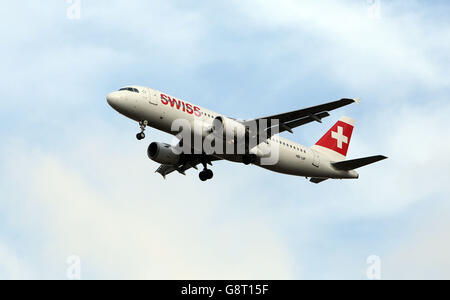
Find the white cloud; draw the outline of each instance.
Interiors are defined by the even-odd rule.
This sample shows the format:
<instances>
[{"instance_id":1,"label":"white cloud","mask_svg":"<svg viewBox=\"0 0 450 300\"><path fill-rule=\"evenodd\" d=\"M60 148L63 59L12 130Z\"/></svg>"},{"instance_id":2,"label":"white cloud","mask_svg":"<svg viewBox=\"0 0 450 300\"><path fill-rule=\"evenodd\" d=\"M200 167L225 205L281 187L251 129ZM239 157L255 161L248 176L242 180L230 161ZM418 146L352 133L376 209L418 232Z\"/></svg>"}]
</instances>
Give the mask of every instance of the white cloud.
<instances>
[{"instance_id":1,"label":"white cloud","mask_svg":"<svg viewBox=\"0 0 450 300\"><path fill-rule=\"evenodd\" d=\"M11 280L15 280L24 279L30 276L30 272L26 266L24 266L23 262L17 255L14 251L8 248L7 244L0 240L0 278L5 279Z\"/></svg>"},{"instance_id":2,"label":"white cloud","mask_svg":"<svg viewBox=\"0 0 450 300\"><path fill-rule=\"evenodd\" d=\"M403 238L404 242L400 245L392 250L384 259L385 268L384 277L387 279L419 279L423 280L438 279L436 280L450 278L450 258L448 254L450 250L450 243L448 237L448 233L450 229L449 214L448 198L438 202L440 209L429 212L429 209L426 210L427 214L419 217L417 222L414 226L414 232Z\"/></svg>"},{"instance_id":3,"label":"white cloud","mask_svg":"<svg viewBox=\"0 0 450 300\"><path fill-rule=\"evenodd\" d=\"M8 216L12 229L30 231L39 230L44 238L39 245L35 245L36 256L44 259L46 263L33 265L38 271L46 266L40 275L50 278L60 278L64 275L65 259L71 255L79 255L82 261L83 275L107 278L194 279L218 279L235 278L248 279L293 278L291 255L276 231L265 224L264 215L251 215L241 219L221 214L221 207L231 208L225 203L230 196L217 191L215 187L201 185L194 174L187 178L178 178L173 181L164 181L157 175L153 174L154 165L143 164L144 157L134 157L126 147L116 145L115 140L104 136L100 142L90 139L75 143L64 155L40 151L32 146L26 144L10 149L9 153L15 153L8 161L6 173L10 174L9 183L16 186L21 184L20 201ZM32 221L29 225L26 220L35 219L37 213L39 221L38 229ZM21 215L24 223L18 223L17 215ZM28 207L28 212L21 211L20 207ZM220 215L216 221L213 215Z\"/></svg>"},{"instance_id":4,"label":"white cloud","mask_svg":"<svg viewBox=\"0 0 450 300\"><path fill-rule=\"evenodd\" d=\"M442 38L450 35L449 27L436 23L430 23L425 9L411 12L416 6L401 5L383 1L383 9L390 12L380 20L374 20L368 16L364 1L357 2L315 1L236 1L235 5L261 29L261 28L287 30L291 33L286 41L279 45L280 49L297 49L299 55L306 55L304 62L309 67L328 75L333 79L354 89L373 92L408 88L410 84L422 85L433 88L450 86L448 69L442 63L446 53L450 51L449 39Z\"/></svg>"},{"instance_id":5,"label":"white cloud","mask_svg":"<svg viewBox=\"0 0 450 300\"><path fill-rule=\"evenodd\" d=\"M116 79L114 89L126 84L146 84L150 74L154 77L163 71L178 76L199 63L204 56L199 40L205 31L204 20L193 11L179 9L166 1L130 1L125 5L120 1L99 1L94 2L82 1L81 20L71 21L66 18L67 3L37 4L30 0L23 3L9 3L7 9L0 11L5 26L15 30L0 30L0 36L8 46L0 49L0 54L8 58L3 61L4 66L0 72L3 84L0 89L6 98L25 101L28 109L35 110L40 114L94 101L92 90L106 94L105 85L106 78L123 76L124 73L135 73L124 79ZM0 101L1 109L15 109L15 101ZM38 101L30 95L44 95ZM145 77L136 75L137 71L145 73ZM24 111L27 117L35 118ZM110 88L111 80L106 85Z\"/></svg>"}]
</instances>

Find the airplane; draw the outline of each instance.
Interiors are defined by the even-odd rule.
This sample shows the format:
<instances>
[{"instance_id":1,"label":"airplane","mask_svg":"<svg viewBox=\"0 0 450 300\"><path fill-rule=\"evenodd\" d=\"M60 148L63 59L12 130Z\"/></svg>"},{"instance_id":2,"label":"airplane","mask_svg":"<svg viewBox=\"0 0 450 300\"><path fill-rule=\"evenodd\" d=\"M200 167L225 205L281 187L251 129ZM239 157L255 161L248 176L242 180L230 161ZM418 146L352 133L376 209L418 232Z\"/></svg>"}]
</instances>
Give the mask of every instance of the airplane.
<instances>
[{"instance_id":1,"label":"airplane","mask_svg":"<svg viewBox=\"0 0 450 300\"><path fill-rule=\"evenodd\" d=\"M160 164L156 172L165 177L175 171L186 176L186 170L197 169L200 164L204 168L199 174L200 181L207 181L213 178L213 171L208 168L214 162L222 160L248 165L252 164L271 171L283 174L304 177L316 184L332 179L359 179L356 169L387 159L387 157L380 155L351 160L346 159L355 123L350 117L343 117L312 147L303 146L278 135L283 132L293 133L293 129L313 122L322 123L323 119L330 116L329 112L354 103L359 103L359 99L350 99L346 98L312 107L250 120L237 120L150 88L132 85L120 89L107 95L107 102L115 111L139 123L140 131L135 137L139 140L144 140L146 127L151 127L170 134L180 139L176 146L164 143L154 142L149 145L147 153L150 159ZM202 143L211 135L222 137L226 146L230 145L237 148L237 140L256 138L256 144L246 144L241 152L207 152L195 146L187 146L194 151L177 151L183 144L185 137L180 137L180 131L172 129L174 120L185 120L189 125L200 124L200 129L189 128L191 137L199 136ZM275 162L263 163L272 151L277 153ZM222 131L218 129L221 125Z\"/></svg>"}]
</instances>

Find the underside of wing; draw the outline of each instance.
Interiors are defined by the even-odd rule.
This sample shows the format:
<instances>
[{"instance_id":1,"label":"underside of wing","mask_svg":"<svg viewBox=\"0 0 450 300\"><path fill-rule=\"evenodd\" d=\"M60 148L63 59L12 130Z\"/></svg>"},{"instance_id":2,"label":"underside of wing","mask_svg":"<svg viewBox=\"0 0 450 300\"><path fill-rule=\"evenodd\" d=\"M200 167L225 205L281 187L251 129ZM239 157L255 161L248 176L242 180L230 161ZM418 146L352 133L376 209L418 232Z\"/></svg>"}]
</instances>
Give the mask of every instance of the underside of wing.
<instances>
[{"instance_id":1,"label":"underside of wing","mask_svg":"<svg viewBox=\"0 0 450 300\"><path fill-rule=\"evenodd\" d=\"M316 106L298 110L289 112L256 119L256 120L267 119L267 120L276 119L280 121L280 123L284 123L308 117L313 117L313 121L316 120L314 116L320 113L327 112L349 105L359 101L352 99L345 98L343 99L323 104Z\"/></svg>"},{"instance_id":2,"label":"underside of wing","mask_svg":"<svg viewBox=\"0 0 450 300\"><path fill-rule=\"evenodd\" d=\"M168 175L176 171L182 175L186 175L186 171L192 168L194 169L198 169L197 166L203 163L211 165L213 161L217 161L222 159L213 156L203 155L189 155L186 160L182 163L178 165L161 165L155 172L162 175L165 179L167 175Z\"/></svg>"},{"instance_id":3,"label":"underside of wing","mask_svg":"<svg viewBox=\"0 0 450 300\"><path fill-rule=\"evenodd\" d=\"M253 136L258 135L261 130L266 130L267 139L275 134L287 131L292 133L294 128L316 121L321 123L324 118L330 116L329 112L336 109L346 106L359 101L357 100L344 98L340 100L312 107L271 116L250 120L244 121L243 124L250 127L255 126L255 122L259 133L253 132Z\"/></svg>"}]
</instances>

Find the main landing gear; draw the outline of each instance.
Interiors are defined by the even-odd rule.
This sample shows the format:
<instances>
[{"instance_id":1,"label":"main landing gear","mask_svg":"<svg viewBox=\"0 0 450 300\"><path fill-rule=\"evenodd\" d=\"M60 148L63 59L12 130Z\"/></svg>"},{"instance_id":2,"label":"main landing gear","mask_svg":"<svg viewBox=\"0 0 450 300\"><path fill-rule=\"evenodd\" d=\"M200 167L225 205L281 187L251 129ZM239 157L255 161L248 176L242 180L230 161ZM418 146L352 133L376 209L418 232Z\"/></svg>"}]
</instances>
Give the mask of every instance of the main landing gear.
<instances>
[{"instance_id":1,"label":"main landing gear","mask_svg":"<svg viewBox=\"0 0 450 300\"><path fill-rule=\"evenodd\" d=\"M146 121L143 121L139 122L139 127L140 125L141 132L136 135L136 137L138 140L142 140L145 139L145 133L144 133L146 128L148 124L148 121L144 120Z\"/></svg>"},{"instance_id":2,"label":"main landing gear","mask_svg":"<svg viewBox=\"0 0 450 300\"><path fill-rule=\"evenodd\" d=\"M204 182L213 178L214 175L212 170L208 169L207 169L203 170L203 171L199 173L199 176L200 180Z\"/></svg>"},{"instance_id":3,"label":"main landing gear","mask_svg":"<svg viewBox=\"0 0 450 300\"><path fill-rule=\"evenodd\" d=\"M206 163L203 163L204 169L204 170L199 173L199 177L201 181L206 182L204 181L210 180L212 179L214 175L212 170L208 169Z\"/></svg>"},{"instance_id":4,"label":"main landing gear","mask_svg":"<svg viewBox=\"0 0 450 300\"><path fill-rule=\"evenodd\" d=\"M257 159L257 156L253 154L247 154L242 157L242 159L244 164L247 165L253 164L256 163Z\"/></svg>"}]
</instances>

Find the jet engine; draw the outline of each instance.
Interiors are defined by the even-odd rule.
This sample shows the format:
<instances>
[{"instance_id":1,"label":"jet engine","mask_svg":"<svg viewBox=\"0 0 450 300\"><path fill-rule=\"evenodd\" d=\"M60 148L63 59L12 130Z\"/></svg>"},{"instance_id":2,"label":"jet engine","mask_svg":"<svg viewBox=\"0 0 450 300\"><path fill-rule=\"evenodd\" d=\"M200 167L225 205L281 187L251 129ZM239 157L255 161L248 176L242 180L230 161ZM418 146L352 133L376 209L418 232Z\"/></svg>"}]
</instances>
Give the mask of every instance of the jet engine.
<instances>
[{"instance_id":1,"label":"jet engine","mask_svg":"<svg viewBox=\"0 0 450 300\"><path fill-rule=\"evenodd\" d=\"M168 144L154 142L149 145L147 153L149 158L154 161L161 164L170 165L176 165L180 163L182 158L181 154L176 154L174 147Z\"/></svg>"}]
</instances>

